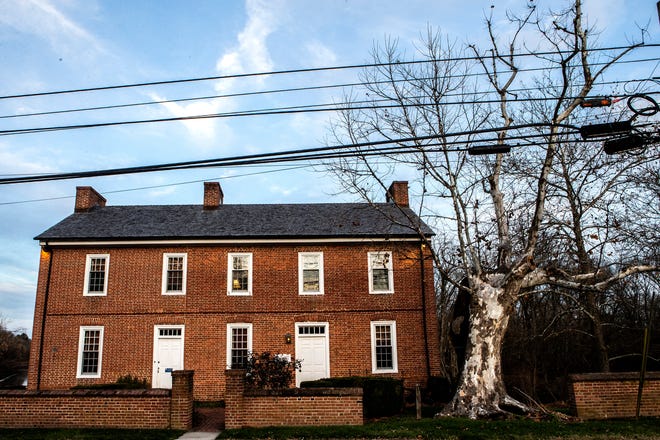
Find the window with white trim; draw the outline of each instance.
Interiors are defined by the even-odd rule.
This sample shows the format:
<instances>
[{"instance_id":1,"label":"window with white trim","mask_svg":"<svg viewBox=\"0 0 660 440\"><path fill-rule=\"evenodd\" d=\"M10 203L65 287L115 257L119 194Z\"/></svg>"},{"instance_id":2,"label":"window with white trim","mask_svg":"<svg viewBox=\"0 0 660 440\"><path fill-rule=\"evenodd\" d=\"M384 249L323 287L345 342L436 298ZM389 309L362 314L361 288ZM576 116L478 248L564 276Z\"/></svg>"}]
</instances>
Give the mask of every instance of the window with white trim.
<instances>
[{"instance_id":1,"label":"window with white trim","mask_svg":"<svg viewBox=\"0 0 660 440\"><path fill-rule=\"evenodd\" d=\"M80 331L78 353L77 378L99 378L101 375L101 369L104 327L100 326L95 326L91 327L80 327Z\"/></svg>"},{"instance_id":2,"label":"window with white trim","mask_svg":"<svg viewBox=\"0 0 660 440\"><path fill-rule=\"evenodd\" d=\"M228 295L252 295L252 253L230 253L228 256Z\"/></svg>"},{"instance_id":3,"label":"window with white trim","mask_svg":"<svg viewBox=\"0 0 660 440\"><path fill-rule=\"evenodd\" d=\"M102 296L107 295L109 260L109 254L90 254L86 256L86 261L83 296Z\"/></svg>"},{"instance_id":4,"label":"window with white trim","mask_svg":"<svg viewBox=\"0 0 660 440\"><path fill-rule=\"evenodd\" d=\"M369 293L380 294L393 293L394 289L393 285L392 252L388 251L381 252L368 252L368 259L369 281Z\"/></svg>"},{"instance_id":5,"label":"window with white trim","mask_svg":"<svg viewBox=\"0 0 660 440\"><path fill-rule=\"evenodd\" d=\"M397 357L396 332L396 321L371 321L371 338L372 360L372 373L394 373L398 372Z\"/></svg>"},{"instance_id":6,"label":"window with white trim","mask_svg":"<svg viewBox=\"0 0 660 440\"><path fill-rule=\"evenodd\" d=\"M300 252L298 261L299 271L299 295L318 295L324 293L323 272L323 252Z\"/></svg>"},{"instance_id":7,"label":"window with white trim","mask_svg":"<svg viewBox=\"0 0 660 440\"><path fill-rule=\"evenodd\" d=\"M248 357L252 350L252 324L246 323L231 323L227 325L227 348L226 352L227 366L229 368L246 368Z\"/></svg>"},{"instance_id":8,"label":"window with white trim","mask_svg":"<svg viewBox=\"0 0 660 440\"><path fill-rule=\"evenodd\" d=\"M187 253L167 253L163 255L163 259L162 295L184 295L186 291L187 261Z\"/></svg>"}]
</instances>

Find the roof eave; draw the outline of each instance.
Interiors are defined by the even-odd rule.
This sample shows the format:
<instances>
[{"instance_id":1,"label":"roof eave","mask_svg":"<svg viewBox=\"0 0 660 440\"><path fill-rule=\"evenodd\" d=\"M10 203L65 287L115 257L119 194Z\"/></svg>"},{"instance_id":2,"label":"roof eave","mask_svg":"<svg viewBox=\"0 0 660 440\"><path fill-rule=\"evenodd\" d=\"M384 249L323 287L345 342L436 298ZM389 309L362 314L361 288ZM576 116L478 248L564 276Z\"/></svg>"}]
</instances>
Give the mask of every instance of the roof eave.
<instances>
[{"instance_id":1,"label":"roof eave","mask_svg":"<svg viewBox=\"0 0 660 440\"><path fill-rule=\"evenodd\" d=\"M97 237L50 237L38 236L34 238L42 245L57 246L128 246L181 245L194 245L231 244L235 243L246 244L260 244L319 243L325 242L329 243L352 242L394 242L398 241L417 242L421 240L418 235L352 235L350 236L256 236L232 237L110 237L103 238Z\"/></svg>"}]
</instances>

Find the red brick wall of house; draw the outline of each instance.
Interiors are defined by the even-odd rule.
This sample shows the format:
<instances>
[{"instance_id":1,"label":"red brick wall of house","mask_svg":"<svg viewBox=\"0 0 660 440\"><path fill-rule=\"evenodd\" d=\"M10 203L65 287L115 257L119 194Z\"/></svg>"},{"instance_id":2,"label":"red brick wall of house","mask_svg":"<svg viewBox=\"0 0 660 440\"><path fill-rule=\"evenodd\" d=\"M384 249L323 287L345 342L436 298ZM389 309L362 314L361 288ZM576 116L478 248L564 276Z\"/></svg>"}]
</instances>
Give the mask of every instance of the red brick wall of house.
<instances>
[{"instance_id":1,"label":"red brick wall of house","mask_svg":"<svg viewBox=\"0 0 660 440\"><path fill-rule=\"evenodd\" d=\"M363 407L362 390L358 388L326 388L287 390L281 392L275 391L267 391L251 393L245 392L243 379L245 372L241 370L226 370L227 381L225 416L225 428L232 429L247 427L329 425L363 425Z\"/></svg>"},{"instance_id":2,"label":"red brick wall of house","mask_svg":"<svg viewBox=\"0 0 660 440\"><path fill-rule=\"evenodd\" d=\"M126 248L54 248L50 255L42 253L37 295L28 388L36 389L39 360L42 312L48 277L48 258L52 256L45 337L43 347L41 389L64 389L84 382L101 383L114 381L120 376L128 374L152 381L154 325L185 325L184 368L195 371L194 399L216 400L224 397L224 371L226 367L226 323L242 322L253 323L253 351L269 350L295 356L295 322L329 322L330 376L371 374L371 347L370 322L376 320L395 320L397 327L398 374L411 386L427 379L422 317L425 312L431 375L439 375L440 367L432 262L428 257L425 262L426 310L422 310L420 280L419 243L394 242L384 243L232 246L228 245ZM101 379L76 379L79 327L92 325L104 325ZM323 251L325 294L318 296L302 296L298 294L298 252ZM367 251L393 250L395 294L369 295ZM227 296L228 252L253 252L253 295L247 297ZM187 253L187 294L179 296L161 295L162 262L163 253ZM110 254L108 296L83 296L86 254ZM294 336L293 344L284 344L286 332Z\"/></svg>"},{"instance_id":3,"label":"red brick wall of house","mask_svg":"<svg viewBox=\"0 0 660 440\"><path fill-rule=\"evenodd\" d=\"M629 418L636 416L636 412L639 383L639 373L594 373L574 375L570 376L569 398L573 414L583 419ZM648 372L645 377L639 416L648 417L660 417L660 372Z\"/></svg>"},{"instance_id":4,"label":"red brick wall of house","mask_svg":"<svg viewBox=\"0 0 660 440\"><path fill-rule=\"evenodd\" d=\"M193 402L191 391L193 374L189 371L176 371L173 375L173 388L171 393L167 390L70 390L44 391L0 390L0 428L94 428L173 429L187 430L192 427Z\"/></svg>"}]
</instances>

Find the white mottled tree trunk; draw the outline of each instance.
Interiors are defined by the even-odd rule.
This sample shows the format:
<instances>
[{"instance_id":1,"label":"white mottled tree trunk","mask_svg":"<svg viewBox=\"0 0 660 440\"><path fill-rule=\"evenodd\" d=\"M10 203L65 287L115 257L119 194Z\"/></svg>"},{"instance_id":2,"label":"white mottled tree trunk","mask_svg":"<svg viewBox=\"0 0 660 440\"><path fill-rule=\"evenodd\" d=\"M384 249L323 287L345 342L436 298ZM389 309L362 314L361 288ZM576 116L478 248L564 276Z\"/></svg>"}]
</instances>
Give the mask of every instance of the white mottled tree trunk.
<instances>
[{"instance_id":1,"label":"white mottled tree trunk","mask_svg":"<svg viewBox=\"0 0 660 440\"><path fill-rule=\"evenodd\" d=\"M482 282L477 287L471 300L470 313L470 330L465 363L461 376L461 382L453 399L444 409L440 415L476 418L487 417L505 412L504 407L514 406L524 410L529 410L526 406L507 395L502 375L501 360L501 353L504 337L508 324L513 302L507 299L512 297L503 288Z\"/></svg>"}]
</instances>

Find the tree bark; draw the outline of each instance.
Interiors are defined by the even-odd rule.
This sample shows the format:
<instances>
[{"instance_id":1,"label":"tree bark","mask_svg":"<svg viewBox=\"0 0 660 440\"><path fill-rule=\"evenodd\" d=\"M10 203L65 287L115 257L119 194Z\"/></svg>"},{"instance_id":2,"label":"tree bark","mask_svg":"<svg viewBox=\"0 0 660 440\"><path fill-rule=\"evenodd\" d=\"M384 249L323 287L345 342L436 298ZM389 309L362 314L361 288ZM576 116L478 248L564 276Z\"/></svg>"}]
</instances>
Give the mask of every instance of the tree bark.
<instances>
[{"instance_id":1,"label":"tree bark","mask_svg":"<svg viewBox=\"0 0 660 440\"><path fill-rule=\"evenodd\" d=\"M461 377L460 385L452 401L445 407L440 415L468 417L473 419L489 417L507 412L504 407L516 407L526 412L531 411L527 406L508 396L503 380L501 364L501 351L513 304L510 299L515 297L503 287L494 287L493 283L476 281L471 301L470 328L466 358Z\"/></svg>"}]
</instances>

